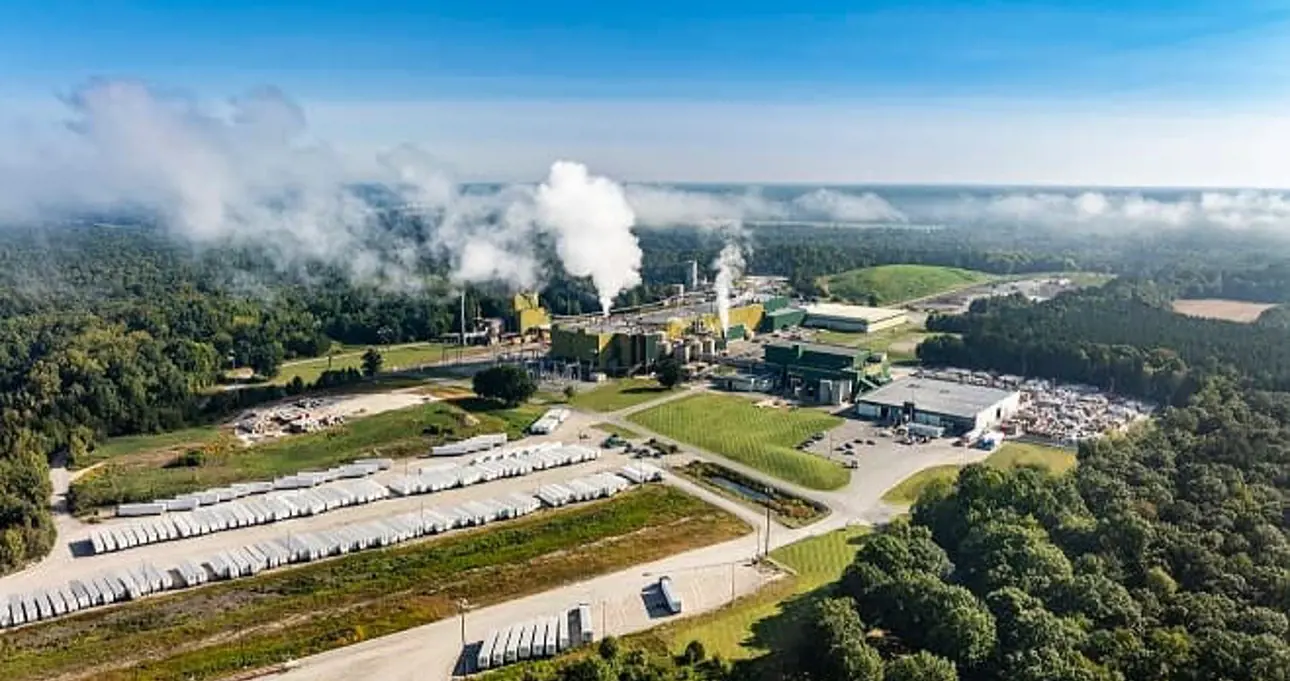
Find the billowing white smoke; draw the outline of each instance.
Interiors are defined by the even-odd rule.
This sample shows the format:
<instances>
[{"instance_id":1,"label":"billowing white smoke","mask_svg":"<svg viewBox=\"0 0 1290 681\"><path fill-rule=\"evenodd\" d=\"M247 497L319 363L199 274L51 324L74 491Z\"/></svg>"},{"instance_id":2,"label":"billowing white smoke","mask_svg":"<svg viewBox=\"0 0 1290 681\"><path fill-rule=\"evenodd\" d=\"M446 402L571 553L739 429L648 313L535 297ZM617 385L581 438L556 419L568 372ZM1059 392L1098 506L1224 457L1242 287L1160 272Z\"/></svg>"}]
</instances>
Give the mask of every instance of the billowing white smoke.
<instances>
[{"instance_id":1,"label":"billowing white smoke","mask_svg":"<svg viewBox=\"0 0 1290 681\"><path fill-rule=\"evenodd\" d=\"M429 155L408 145L368 158L347 157L307 138L304 112L276 89L260 89L217 108L159 93L137 81L95 80L66 100L70 120L66 126L52 126L0 156L0 220L43 219L54 212L140 208L159 216L175 235L196 245L252 247L289 272L313 261L344 268L353 280L390 289L415 290L424 283L417 273L425 256L448 255L456 282L500 281L527 289L542 279L535 238L543 230L553 233L566 270L593 278L603 303L639 281L640 251L630 230L634 218L620 187L605 179L592 177L578 164L557 163L544 187L512 186L485 194L462 191ZM404 212L422 216L429 225L399 232L381 224L382 210L363 190L376 188L386 193L382 203L404 205Z\"/></svg>"},{"instance_id":2,"label":"billowing white smoke","mask_svg":"<svg viewBox=\"0 0 1290 681\"><path fill-rule=\"evenodd\" d=\"M603 314L608 315L614 298L622 291L639 284L642 254L635 236L631 231L635 217L622 188L606 178L590 176L584 165L566 161L558 161L553 165L545 182L538 189L536 195L539 223L555 235L558 254L565 268L573 275L590 277L596 288Z\"/></svg>"},{"instance_id":3,"label":"billowing white smoke","mask_svg":"<svg viewBox=\"0 0 1290 681\"><path fill-rule=\"evenodd\" d=\"M729 314L731 306L731 296L734 283L742 274L745 264L742 249L737 243L731 242L724 246L713 265L717 270L714 285L718 316L723 336L727 335L730 325Z\"/></svg>"}]
</instances>

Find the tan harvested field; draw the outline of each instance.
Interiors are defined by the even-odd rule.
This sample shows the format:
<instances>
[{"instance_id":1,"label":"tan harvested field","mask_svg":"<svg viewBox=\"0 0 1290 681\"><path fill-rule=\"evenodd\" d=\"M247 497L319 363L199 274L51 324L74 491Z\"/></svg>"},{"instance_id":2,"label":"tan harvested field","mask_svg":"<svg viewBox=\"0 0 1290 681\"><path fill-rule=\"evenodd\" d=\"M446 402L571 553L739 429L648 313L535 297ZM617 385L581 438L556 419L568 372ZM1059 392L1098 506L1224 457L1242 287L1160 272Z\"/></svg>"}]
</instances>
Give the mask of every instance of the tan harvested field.
<instances>
[{"instance_id":1,"label":"tan harvested field","mask_svg":"<svg viewBox=\"0 0 1290 681\"><path fill-rule=\"evenodd\" d=\"M1173 311L1189 316L1247 323L1253 322L1265 311L1276 306L1275 304L1259 303L1221 299L1181 299L1173 302Z\"/></svg>"}]
</instances>

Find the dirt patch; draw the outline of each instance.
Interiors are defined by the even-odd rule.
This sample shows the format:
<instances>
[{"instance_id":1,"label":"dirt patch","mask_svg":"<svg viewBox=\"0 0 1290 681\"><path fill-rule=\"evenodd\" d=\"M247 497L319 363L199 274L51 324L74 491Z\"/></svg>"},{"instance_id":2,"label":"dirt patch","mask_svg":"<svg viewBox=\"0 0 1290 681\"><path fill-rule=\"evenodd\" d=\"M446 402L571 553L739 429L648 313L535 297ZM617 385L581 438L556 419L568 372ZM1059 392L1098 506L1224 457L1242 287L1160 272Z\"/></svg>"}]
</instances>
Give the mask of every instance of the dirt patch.
<instances>
[{"instance_id":1,"label":"dirt patch","mask_svg":"<svg viewBox=\"0 0 1290 681\"><path fill-rule=\"evenodd\" d=\"M1264 311L1277 306L1272 304L1220 299L1181 299L1173 302L1172 306L1174 311L1189 316L1246 323L1254 322Z\"/></svg>"}]
</instances>

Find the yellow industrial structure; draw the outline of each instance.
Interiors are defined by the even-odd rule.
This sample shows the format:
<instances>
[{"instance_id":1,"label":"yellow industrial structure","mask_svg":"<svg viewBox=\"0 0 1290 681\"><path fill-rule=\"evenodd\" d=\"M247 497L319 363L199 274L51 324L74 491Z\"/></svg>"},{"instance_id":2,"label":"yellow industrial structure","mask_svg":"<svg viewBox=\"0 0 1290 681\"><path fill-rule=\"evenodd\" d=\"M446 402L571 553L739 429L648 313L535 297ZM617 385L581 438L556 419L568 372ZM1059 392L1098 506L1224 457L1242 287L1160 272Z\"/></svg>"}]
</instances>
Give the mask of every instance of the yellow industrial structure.
<instances>
[{"instance_id":1,"label":"yellow industrial structure","mask_svg":"<svg viewBox=\"0 0 1290 681\"><path fill-rule=\"evenodd\" d=\"M613 317L556 321L552 324L550 357L558 361L575 362L599 371L633 371L650 366L662 356L676 351L675 345L689 344L711 351L722 338L720 320L711 301L689 305L661 308ZM726 336L730 340L750 337L761 325L765 316L765 307L762 302L732 307L728 313L729 326Z\"/></svg>"},{"instance_id":2,"label":"yellow industrial structure","mask_svg":"<svg viewBox=\"0 0 1290 681\"><path fill-rule=\"evenodd\" d=\"M515 293L512 303L515 331L521 334L527 333L536 329L540 330L550 328L551 322L550 314L542 307L537 292Z\"/></svg>"}]
</instances>

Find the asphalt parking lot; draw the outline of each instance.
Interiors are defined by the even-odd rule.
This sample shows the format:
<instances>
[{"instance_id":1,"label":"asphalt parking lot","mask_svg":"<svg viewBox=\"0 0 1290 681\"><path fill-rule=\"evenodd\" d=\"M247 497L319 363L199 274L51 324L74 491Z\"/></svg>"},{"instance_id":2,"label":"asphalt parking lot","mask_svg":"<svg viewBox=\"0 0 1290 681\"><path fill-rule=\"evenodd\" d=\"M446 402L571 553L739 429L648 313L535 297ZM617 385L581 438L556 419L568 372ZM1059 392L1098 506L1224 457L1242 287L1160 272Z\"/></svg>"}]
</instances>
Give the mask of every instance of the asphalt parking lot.
<instances>
[{"instance_id":1,"label":"asphalt parking lot","mask_svg":"<svg viewBox=\"0 0 1290 681\"><path fill-rule=\"evenodd\" d=\"M905 444L885 427L853 417L840 414L845 419L843 424L825 433L825 437L811 444L804 450L843 463L853 462L856 467L863 467L866 459L878 455L894 455L910 449L927 450L942 450L945 454L966 449L953 446L954 438L942 438L925 443Z\"/></svg>"}]
</instances>

